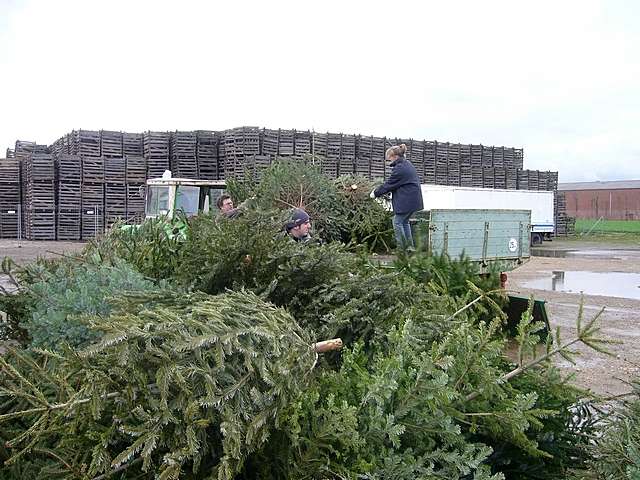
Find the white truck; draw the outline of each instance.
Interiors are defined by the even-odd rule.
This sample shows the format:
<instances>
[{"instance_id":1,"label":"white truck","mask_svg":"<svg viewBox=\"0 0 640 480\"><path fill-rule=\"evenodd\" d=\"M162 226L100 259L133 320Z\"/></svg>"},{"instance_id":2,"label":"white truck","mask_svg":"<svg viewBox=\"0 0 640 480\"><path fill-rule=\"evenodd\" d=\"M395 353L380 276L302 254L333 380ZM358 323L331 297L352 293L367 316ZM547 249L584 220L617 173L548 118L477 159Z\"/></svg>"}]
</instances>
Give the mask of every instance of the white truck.
<instances>
[{"instance_id":1,"label":"white truck","mask_svg":"<svg viewBox=\"0 0 640 480\"><path fill-rule=\"evenodd\" d=\"M540 245L544 238L549 238L554 232L554 192L550 191L493 189L485 188L446 186L442 185L422 184L421 188L425 210L448 209L477 209L512 210L531 210L531 245Z\"/></svg>"}]
</instances>

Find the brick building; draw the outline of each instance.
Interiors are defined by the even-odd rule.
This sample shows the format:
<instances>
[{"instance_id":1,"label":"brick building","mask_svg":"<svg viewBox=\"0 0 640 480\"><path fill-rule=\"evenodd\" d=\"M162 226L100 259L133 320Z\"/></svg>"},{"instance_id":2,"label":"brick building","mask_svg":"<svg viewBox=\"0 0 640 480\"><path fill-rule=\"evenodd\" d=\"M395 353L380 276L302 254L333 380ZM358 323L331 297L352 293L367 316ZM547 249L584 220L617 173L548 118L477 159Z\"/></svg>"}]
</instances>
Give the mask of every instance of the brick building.
<instances>
[{"instance_id":1,"label":"brick building","mask_svg":"<svg viewBox=\"0 0 640 480\"><path fill-rule=\"evenodd\" d=\"M558 190L565 193L567 215L579 218L597 218L631 220L640 219L640 180L625 180L621 181L609 181L562 183L558 184Z\"/></svg>"}]
</instances>

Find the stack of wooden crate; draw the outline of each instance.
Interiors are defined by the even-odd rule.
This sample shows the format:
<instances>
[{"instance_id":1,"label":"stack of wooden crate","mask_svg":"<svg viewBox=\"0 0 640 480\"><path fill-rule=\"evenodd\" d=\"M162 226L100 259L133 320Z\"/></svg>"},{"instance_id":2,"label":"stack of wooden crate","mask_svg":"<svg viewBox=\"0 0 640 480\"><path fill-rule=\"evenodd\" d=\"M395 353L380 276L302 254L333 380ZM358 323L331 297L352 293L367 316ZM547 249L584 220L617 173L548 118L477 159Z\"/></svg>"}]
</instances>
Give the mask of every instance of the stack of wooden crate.
<instances>
[{"instance_id":1,"label":"stack of wooden crate","mask_svg":"<svg viewBox=\"0 0 640 480\"><path fill-rule=\"evenodd\" d=\"M104 232L104 217L105 211L104 196L105 192L104 175L104 157L84 157L82 163L81 209L81 239L91 239Z\"/></svg>"},{"instance_id":2,"label":"stack of wooden crate","mask_svg":"<svg viewBox=\"0 0 640 480\"><path fill-rule=\"evenodd\" d=\"M147 178L154 178L161 177L165 171L170 168L169 154L170 134L167 132L158 132L148 131L143 134L143 155L146 162L147 174Z\"/></svg>"},{"instance_id":3,"label":"stack of wooden crate","mask_svg":"<svg viewBox=\"0 0 640 480\"><path fill-rule=\"evenodd\" d=\"M144 199L144 187L146 179L145 168L145 159L141 156L136 156L130 155L126 157L126 173L125 177L126 191L126 214L125 221L128 223L138 223L142 221L144 217L145 208Z\"/></svg>"},{"instance_id":4,"label":"stack of wooden crate","mask_svg":"<svg viewBox=\"0 0 640 480\"><path fill-rule=\"evenodd\" d=\"M34 153L21 161L23 206L22 210L25 238L32 240L56 240L55 203L55 168L53 155L44 153Z\"/></svg>"},{"instance_id":5,"label":"stack of wooden crate","mask_svg":"<svg viewBox=\"0 0 640 480\"><path fill-rule=\"evenodd\" d=\"M105 158L123 158L123 136L122 132L101 130L100 133L101 156Z\"/></svg>"},{"instance_id":6,"label":"stack of wooden crate","mask_svg":"<svg viewBox=\"0 0 640 480\"><path fill-rule=\"evenodd\" d=\"M225 171L219 167L218 154L219 137L217 132L201 130L196 132L197 138L197 142L196 153L199 178L203 179L212 180L222 179Z\"/></svg>"},{"instance_id":7,"label":"stack of wooden crate","mask_svg":"<svg viewBox=\"0 0 640 480\"><path fill-rule=\"evenodd\" d=\"M69 141L70 149L70 154L79 155L83 157L91 157L96 158L101 156L101 146L100 131L81 130L75 130L71 132Z\"/></svg>"},{"instance_id":8,"label":"stack of wooden crate","mask_svg":"<svg viewBox=\"0 0 640 480\"><path fill-rule=\"evenodd\" d=\"M173 176L183 178L199 178L197 158L197 136L196 132L179 131L171 132L170 149L170 165Z\"/></svg>"},{"instance_id":9,"label":"stack of wooden crate","mask_svg":"<svg viewBox=\"0 0 640 480\"><path fill-rule=\"evenodd\" d=\"M20 205L21 201L20 174L19 161L14 158L8 158L4 159L0 159L0 238L9 238L14 239L19 237L20 233Z\"/></svg>"},{"instance_id":10,"label":"stack of wooden crate","mask_svg":"<svg viewBox=\"0 0 640 480\"><path fill-rule=\"evenodd\" d=\"M219 151L219 164L221 160L224 164L225 178L242 178L245 174L245 158L251 158L256 155L260 155L260 145L261 129L257 127L240 127L224 131L221 135L221 139ZM293 152L293 144L291 147L291 155Z\"/></svg>"},{"instance_id":11,"label":"stack of wooden crate","mask_svg":"<svg viewBox=\"0 0 640 480\"><path fill-rule=\"evenodd\" d=\"M110 158L106 157L104 160L104 202L105 222L106 228L110 228L115 222L124 220L127 215L126 201L127 199L126 176L126 159L123 157L114 157Z\"/></svg>"},{"instance_id":12,"label":"stack of wooden crate","mask_svg":"<svg viewBox=\"0 0 640 480\"><path fill-rule=\"evenodd\" d=\"M143 157L143 134L139 133L130 133L124 132L122 137L123 151L123 156Z\"/></svg>"},{"instance_id":13,"label":"stack of wooden crate","mask_svg":"<svg viewBox=\"0 0 640 480\"><path fill-rule=\"evenodd\" d=\"M74 155L66 153L61 153L55 156L55 162L57 169L57 181L56 185L57 197L57 240L79 240L81 237L81 204L82 192L81 188L82 178L82 158L78 155Z\"/></svg>"}]
</instances>

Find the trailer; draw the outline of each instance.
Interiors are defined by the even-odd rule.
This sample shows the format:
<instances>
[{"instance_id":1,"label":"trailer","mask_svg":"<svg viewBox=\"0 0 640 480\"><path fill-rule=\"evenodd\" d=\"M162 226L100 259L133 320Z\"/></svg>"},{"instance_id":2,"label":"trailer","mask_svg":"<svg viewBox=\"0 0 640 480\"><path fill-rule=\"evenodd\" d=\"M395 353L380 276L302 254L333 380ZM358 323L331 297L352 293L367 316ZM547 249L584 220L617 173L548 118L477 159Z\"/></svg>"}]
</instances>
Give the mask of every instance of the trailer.
<instances>
[{"instance_id":1,"label":"trailer","mask_svg":"<svg viewBox=\"0 0 640 480\"><path fill-rule=\"evenodd\" d=\"M411 220L417 248L430 254L446 254L453 259L464 255L479 265L479 271L483 273L495 268L503 272L509 271L529 260L530 256L529 234L530 226L530 210L467 209L434 209L417 212Z\"/></svg>"},{"instance_id":2,"label":"trailer","mask_svg":"<svg viewBox=\"0 0 640 480\"><path fill-rule=\"evenodd\" d=\"M554 215L554 192L550 191L494 189L423 184L421 188L425 210L446 209L530 210L531 211L530 234L530 245L540 245L545 238L549 238L555 232Z\"/></svg>"}]
</instances>

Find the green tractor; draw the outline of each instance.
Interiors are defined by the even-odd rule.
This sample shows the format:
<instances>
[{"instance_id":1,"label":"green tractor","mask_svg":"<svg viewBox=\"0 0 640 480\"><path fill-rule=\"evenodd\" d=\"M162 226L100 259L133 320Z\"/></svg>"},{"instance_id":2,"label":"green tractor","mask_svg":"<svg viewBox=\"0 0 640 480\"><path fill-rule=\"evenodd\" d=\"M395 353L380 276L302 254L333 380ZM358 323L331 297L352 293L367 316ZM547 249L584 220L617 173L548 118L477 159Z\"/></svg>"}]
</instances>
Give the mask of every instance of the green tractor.
<instances>
[{"instance_id":1,"label":"green tractor","mask_svg":"<svg viewBox=\"0 0 640 480\"><path fill-rule=\"evenodd\" d=\"M225 191L226 186L224 181L214 180L201 180L181 178L173 178L170 171L166 171L161 178L148 179L146 183L145 198L145 219L162 219L166 221L167 235L184 238L187 230L187 218L202 212L207 213L213 210L217 210L216 202ZM123 228L136 228L136 225L127 225Z\"/></svg>"}]
</instances>

